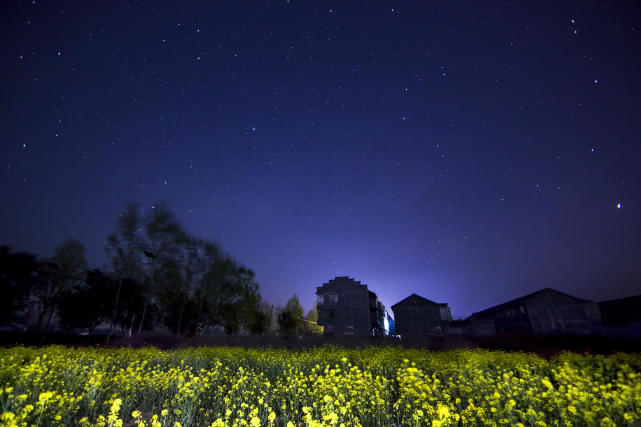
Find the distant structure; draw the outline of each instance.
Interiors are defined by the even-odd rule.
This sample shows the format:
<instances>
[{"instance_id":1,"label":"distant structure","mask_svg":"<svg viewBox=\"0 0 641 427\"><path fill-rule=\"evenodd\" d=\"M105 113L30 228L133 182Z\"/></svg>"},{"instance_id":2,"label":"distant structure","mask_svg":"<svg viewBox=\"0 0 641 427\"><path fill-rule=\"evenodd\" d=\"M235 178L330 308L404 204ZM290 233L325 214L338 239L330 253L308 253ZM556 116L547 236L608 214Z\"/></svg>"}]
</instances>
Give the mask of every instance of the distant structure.
<instances>
[{"instance_id":1,"label":"distant structure","mask_svg":"<svg viewBox=\"0 0 641 427\"><path fill-rule=\"evenodd\" d=\"M339 276L318 287L316 293L317 297L318 325L323 326L323 335L381 336L385 334L385 308L374 292L368 290L367 286L346 276Z\"/></svg>"},{"instance_id":2,"label":"distant structure","mask_svg":"<svg viewBox=\"0 0 641 427\"><path fill-rule=\"evenodd\" d=\"M448 323L452 320L450 308L447 303L437 303L416 294L413 294L395 304L392 307L395 323L395 334L402 336L416 336L439 335L444 333Z\"/></svg>"},{"instance_id":3,"label":"distant structure","mask_svg":"<svg viewBox=\"0 0 641 427\"><path fill-rule=\"evenodd\" d=\"M627 297L599 302L598 304L601 315L602 325L602 334L608 336L641 339L641 295Z\"/></svg>"},{"instance_id":4,"label":"distant structure","mask_svg":"<svg viewBox=\"0 0 641 427\"><path fill-rule=\"evenodd\" d=\"M546 288L498 305L476 313L469 317L469 325L472 335L516 334L561 335L588 334L597 332L600 326L601 318L598 305L592 301L572 296L550 288Z\"/></svg>"},{"instance_id":5,"label":"distant structure","mask_svg":"<svg viewBox=\"0 0 641 427\"><path fill-rule=\"evenodd\" d=\"M395 321L386 310L386 331L385 335L395 335Z\"/></svg>"}]
</instances>

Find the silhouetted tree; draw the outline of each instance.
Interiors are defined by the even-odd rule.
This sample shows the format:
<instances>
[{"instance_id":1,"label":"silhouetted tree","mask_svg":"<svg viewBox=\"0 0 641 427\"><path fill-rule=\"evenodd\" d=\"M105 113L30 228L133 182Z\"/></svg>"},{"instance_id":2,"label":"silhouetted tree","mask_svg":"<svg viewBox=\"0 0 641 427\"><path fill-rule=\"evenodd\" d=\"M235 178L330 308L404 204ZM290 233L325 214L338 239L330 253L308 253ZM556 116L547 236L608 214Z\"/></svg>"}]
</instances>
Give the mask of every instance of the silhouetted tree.
<instances>
[{"instance_id":1,"label":"silhouetted tree","mask_svg":"<svg viewBox=\"0 0 641 427\"><path fill-rule=\"evenodd\" d=\"M132 279L128 278L122 280L120 299L118 310L118 314L116 318L116 323L121 329L122 333L133 331L137 324L140 330L149 330L153 329L153 316L148 316L142 324L140 329L139 317L145 305L146 299L146 287L142 284ZM146 307L146 311L154 316L158 311L155 305L151 304Z\"/></svg>"},{"instance_id":2,"label":"silhouetted tree","mask_svg":"<svg viewBox=\"0 0 641 427\"><path fill-rule=\"evenodd\" d=\"M202 312L205 324L216 326L226 326L225 323L229 323L229 327L234 328L234 324L237 320L232 318L234 312L231 308L240 299L241 289L240 283L236 278L236 267L234 261L230 258L221 254L216 245L209 243L205 245L205 271L201 280L198 292L198 297L203 305Z\"/></svg>"},{"instance_id":3,"label":"silhouetted tree","mask_svg":"<svg viewBox=\"0 0 641 427\"><path fill-rule=\"evenodd\" d=\"M66 329L88 329L88 333L92 333L101 322L110 319L113 309L114 302L113 295L116 290L118 285L116 280L101 271L96 269L87 272L87 276L86 281L75 284L72 288L64 290L59 296L57 305L61 326Z\"/></svg>"},{"instance_id":4,"label":"silhouetted tree","mask_svg":"<svg viewBox=\"0 0 641 427\"><path fill-rule=\"evenodd\" d=\"M84 247L81 242L75 239L67 239L55 249L54 256L40 264L39 273L39 280L34 288L33 294L37 297L37 321L36 325L38 329L42 328L46 318L46 327L49 328L57 304L60 300L60 295L64 292L70 291L73 287L84 280L87 268L87 264Z\"/></svg>"},{"instance_id":5,"label":"silhouetted tree","mask_svg":"<svg viewBox=\"0 0 641 427\"><path fill-rule=\"evenodd\" d=\"M37 275L38 263L36 255L24 252L19 252L11 253L9 246L0 246L0 324L21 320L20 315L24 309Z\"/></svg>"},{"instance_id":6,"label":"silhouetted tree","mask_svg":"<svg viewBox=\"0 0 641 427\"><path fill-rule=\"evenodd\" d=\"M117 320L120 307L120 297L123 290L123 283L127 278L138 284L144 282L143 263L142 259L145 248L145 240L143 232L143 223L139 205L130 202L124 212L120 214L116 224L116 231L111 234L108 238L106 249L107 254L110 258L112 268L115 276L118 281L118 285L112 297L114 302L111 317L111 327L107 340L108 342Z\"/></svg>"},{"instance_id":7,"label":"silhouetted tree","mask_svg":"<svg viewBox=\"0 0 641 427\"><path fill-rule=\"evenodd\" d=\"M228 333L236 333L241 330L249 331L261 329L266 320L260 309L261 298L253 271L239 264L222 252L216 244L193 238L186 233L165 203L157 203L147 216L142 215L137 205L131 204L119 218L116 232L110 236L108 248L115 272L119 278L131 277L142 287L144 299L141 310L136 317L139 332L148 321L150 308L154 313L151 317L151 324L167 327L180 334L186 321L187 329L196 330L196 325L224 327ZM112 317L114 324L120 310L117 302ZM118 285L115 301L119 301L122 285Z\"/></svg>"},{"instance_id":8,"label":"silhouetted tree","mask_svg":"<svg viewBox=\"0 0 641 427\"><path fill-rule=\"evenodd\" d=\"M261 335L265 334L270 331L272 324L272 314L271 307L266 304L260 304L256 313L249 327L252 334L257 335Z\"/></svg>"},{"instance_id":9,"label":"silhouetted tree","mask_svg":"<svg viewBox=\"0 0 641 427\"><path fill-rule=\"evenodd\" d=\"M303 324L303 309L299 301L298 297L295 295L289 299L286 305L279 315L279 328L281 333L286 336L297 335L302 333L304 327Z\"/></svg>"},{"instance_id":10,"label":"silhouetted tree","mask_svg":"<svg viewBox=\"0 0 641 427\"><path fill-rule=\"evenodd\" d=\"M186 257L187 247L192 240L183 229L176 218L163 201L155 204L151 212L145 220L145 224L147 243L144 253L147 259L146 267L147 275L147 296L141 319L141 326L145 319L147 305L152 302L156 302L159 310L161 325L169 307L181 303L182 294L187 292L183 275L186 271Z\"/></svg>"}]
</instances>

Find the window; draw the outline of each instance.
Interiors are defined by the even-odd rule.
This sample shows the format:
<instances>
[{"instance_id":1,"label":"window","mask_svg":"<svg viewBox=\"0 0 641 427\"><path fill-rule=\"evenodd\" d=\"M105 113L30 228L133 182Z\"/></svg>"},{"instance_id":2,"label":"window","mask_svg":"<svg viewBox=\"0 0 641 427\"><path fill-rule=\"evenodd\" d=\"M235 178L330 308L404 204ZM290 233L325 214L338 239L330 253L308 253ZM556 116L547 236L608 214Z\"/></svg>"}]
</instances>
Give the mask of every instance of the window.
<instances>
[{"instance_id":1,"label":"window","mask_svg":"<svg viewBox=\"0 0 641 427\"><path fill-rule=\"evenodd\" d=\"M520 310L521 314L525 314L525 308L524 306L520 306Z\"/></svg>"},{"instance_id":2,"label":"window","mask_svg":"<svg viewBox=\"0 0 641 427\"><path fill-rule=\"evenodd\" d=\"M318 295L317 298L317 303L320 304L324 304L324 296L322 295Z\"/></svg>"},{"instance_id":3,"label":"window","mask_svg":"<svg viewBox=\"0 0 641 427\"><path fill-rule=\"evenodd\" d=\"M329 294L327 295L328 299L328 302L331 303L338 303L338 295L336 294Z\"/></svg>"}]
</instances>

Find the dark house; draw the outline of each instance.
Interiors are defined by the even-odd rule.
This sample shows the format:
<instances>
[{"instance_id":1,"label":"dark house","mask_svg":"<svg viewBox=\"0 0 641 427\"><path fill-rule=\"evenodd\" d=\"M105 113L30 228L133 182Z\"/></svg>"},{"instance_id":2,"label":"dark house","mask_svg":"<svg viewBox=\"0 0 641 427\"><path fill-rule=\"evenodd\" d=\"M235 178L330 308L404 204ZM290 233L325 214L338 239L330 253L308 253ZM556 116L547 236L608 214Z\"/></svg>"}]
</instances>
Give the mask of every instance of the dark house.
<instances>
[{"instance_id":1,"label":"dark house","mask_svg":"<svg viewBox=\"0 0 641 427\"><path fill-rule=\"evenodd\" d=\"M451 320L451 313L447 303L437 303L415 294L413 294L392 306L395 323L395 333L401 337L408 336L424 336L444 333L447 325Z\"/></svg>"},{"instance_id":2,"label":"dark house","mask_svg":"<svg viewBox=\"0 0 641 427\"><path fill-rule=\"evenodd\" d=\"M323 325L325 335L379 336L384 334L385 324L385 309L375 293L368 290L367 286L346 276L341 276L331 280L317 288L318 325Z\"/></svg>"},{"instance_id":3,"label":"dark house","mask_svg":"<svg viewBox=\"0 0 641 427\"><path fill-rule=\"evenodd\" d=\"M641 339L641 295L627 297L600 302L598 304L601 313L602 327L602 334L609 336L617 336Z\"/></svg>"},{"instance_id":4,"label":"dark house","mask_svg":"<svg viewBox=\"0 0 641 427\"><path fill-rule=\"evenodd\" d=\"M469 319L471 331L473 335L514 334L560 335L583 334L595 333L598 329L600 324L600 314L598 305L591 301L572 296L550 288L546 288L541 290L515 299L473 314Z\"/></svg>"}]
</instances>

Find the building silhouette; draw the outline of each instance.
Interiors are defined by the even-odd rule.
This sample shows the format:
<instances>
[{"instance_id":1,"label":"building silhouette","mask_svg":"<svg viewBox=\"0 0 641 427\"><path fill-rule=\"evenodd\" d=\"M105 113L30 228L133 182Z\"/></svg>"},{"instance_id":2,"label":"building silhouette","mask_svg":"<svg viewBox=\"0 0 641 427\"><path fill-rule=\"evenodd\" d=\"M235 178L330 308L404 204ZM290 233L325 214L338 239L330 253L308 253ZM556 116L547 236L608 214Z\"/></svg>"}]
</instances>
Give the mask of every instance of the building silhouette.
<instances>
[{"instance_id":1,"label":"building silhouette","mask_svg":"<svg viewBox=\"0 0 641 427\"><path fill-rule=\"evenodd\" d=\"M545 288L536 292L509 301L476 313L468 318L472 335L487 335L511 333L518 334L557 335L588 334L597 332L600 326L601 318L598 305L592 301L572 296L550 288Z\"/></svg>"},{"instance_id":2,"label":"building silhouette","mask_svg":"<svg viewBox=\"0 0 641 427\"><path fill-rule=\"evenodd\" d=\"M367 285L346 276L340 276L325 283L316 289L318 316L318 324L324 327L323 331L324 335L331 335L380 336L385 334L385 308L374 292L368 290Z\"/></svg>"},{"instance_id":3,"label":"building silhouette","mask_svg":"<svg viewBox=\"0 0 641 427\"><path fill-rule=\"evenodd\" d=\"M402 336L400 337L415 336L439 335L444 333L448 324L452 320L450 308L447 303L437 303L416 294L413 294L395 304L391 307L394 313L395 327L395 334Z\"/></svg>"}]
</instances>

